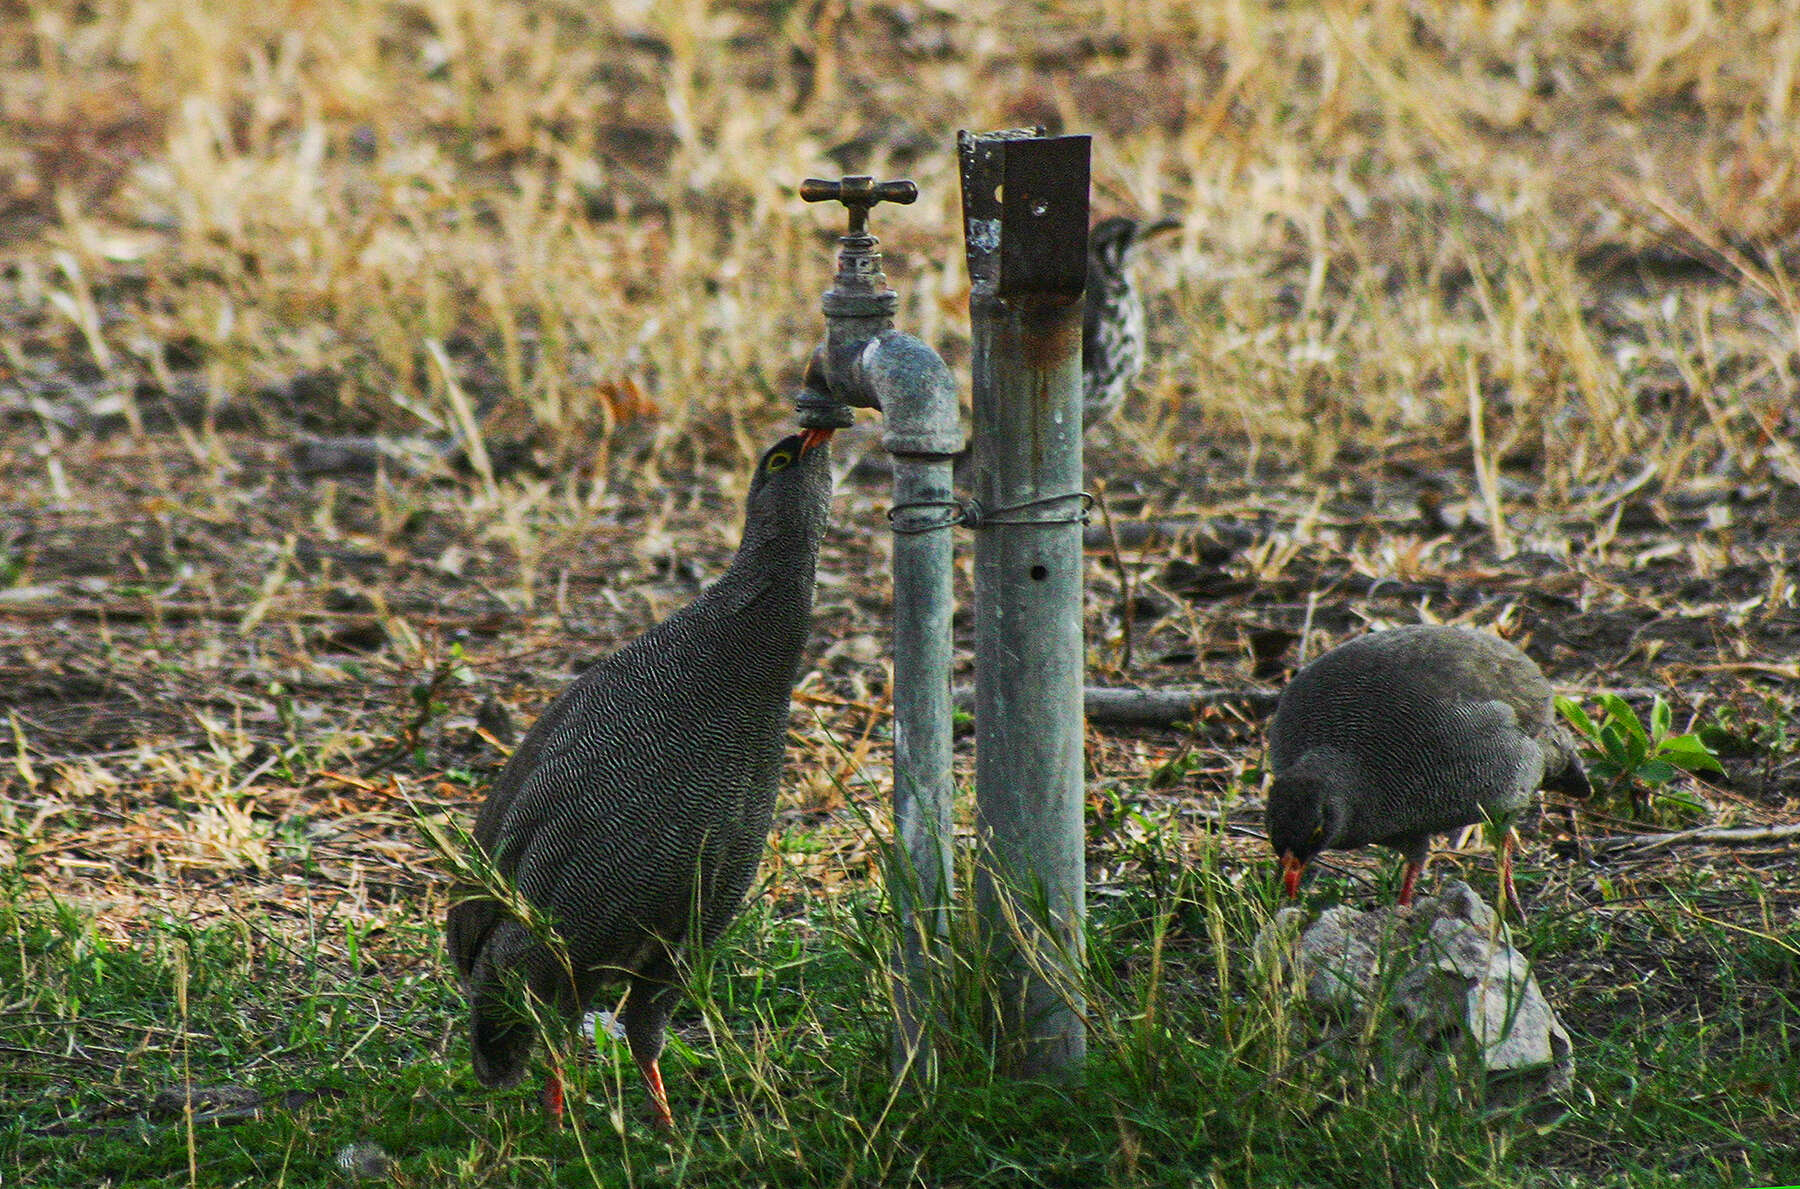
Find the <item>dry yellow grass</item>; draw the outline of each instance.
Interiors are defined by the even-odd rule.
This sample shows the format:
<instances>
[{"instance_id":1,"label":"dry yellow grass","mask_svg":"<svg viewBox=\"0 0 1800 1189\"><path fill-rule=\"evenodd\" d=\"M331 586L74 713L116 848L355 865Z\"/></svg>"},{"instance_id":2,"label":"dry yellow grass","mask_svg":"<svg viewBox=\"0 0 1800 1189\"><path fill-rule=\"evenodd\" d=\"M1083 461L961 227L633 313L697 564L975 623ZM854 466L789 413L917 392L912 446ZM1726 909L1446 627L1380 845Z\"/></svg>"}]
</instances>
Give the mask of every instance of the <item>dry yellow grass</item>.
<instances>
[{"instance_id":1,"label":"dry yellow grass","mask_svg":"<svg viewBox=\"0 0 1800 1189\"><path fill-rule=\"evenodd\" d=\"M924 200L879 217L906 289L903 321L950 346L963 336L952 133L1037 120L1094 133L1097 207L1181 212L1190 229L1154 278L1173 306L1146 424L1249 437L1306 467L1407 434L1458 441L1474 408L1494 458L1544 453L1543 480L1560 493L1654 457L1681 473L1754 458L1785 418L1799 310L1778 250L1799 230L1800 16L1788 5L1667 2L975 5L516 3L15 3L4 9L7 136L0 163L14 291L129 399L134 382L197 357L210 404L253 402L258 388L310 370L342 374L341 411L402 430L454 427L436 343L462 343L458 366L481 365L496 396L477 411L512 436L543 430L561 466L581 465L622 384L646 393L664 446L721 430L747 456L815 336L831 218L793 197L799 178L854 168L916 176ZM1613 282L1649 252L1716 262L1724 282L1664 303L1639 302ZM1643 409L1645 388L1673 384L1705 413L1670 443L1667 412Z\"/></svg>"}]
</instances>

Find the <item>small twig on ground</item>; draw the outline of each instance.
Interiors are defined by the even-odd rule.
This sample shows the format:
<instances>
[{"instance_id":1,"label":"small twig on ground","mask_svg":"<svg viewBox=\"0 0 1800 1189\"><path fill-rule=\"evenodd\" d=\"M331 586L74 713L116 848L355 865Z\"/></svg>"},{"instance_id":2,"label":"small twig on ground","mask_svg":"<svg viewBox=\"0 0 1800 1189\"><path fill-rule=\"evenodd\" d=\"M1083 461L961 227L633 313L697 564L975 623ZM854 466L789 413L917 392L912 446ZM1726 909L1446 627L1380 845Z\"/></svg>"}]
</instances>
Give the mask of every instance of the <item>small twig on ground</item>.
<instances>
[{"instance_id":1,"label":"small twig on ground","mask_svg":"<svg viewBox=\"0 0 1800 1189\"><path fill-rule=\"evenodd\" d=\"M1800 823L1780 826L1729 828L1704 828L1671 833L1610 836L1592 840L1591 849L1597 854L1636 849L1654 849L1673 846L1698 845L1753 845L1783 841L1800 836Z\"/></svg>"}]
</instances>

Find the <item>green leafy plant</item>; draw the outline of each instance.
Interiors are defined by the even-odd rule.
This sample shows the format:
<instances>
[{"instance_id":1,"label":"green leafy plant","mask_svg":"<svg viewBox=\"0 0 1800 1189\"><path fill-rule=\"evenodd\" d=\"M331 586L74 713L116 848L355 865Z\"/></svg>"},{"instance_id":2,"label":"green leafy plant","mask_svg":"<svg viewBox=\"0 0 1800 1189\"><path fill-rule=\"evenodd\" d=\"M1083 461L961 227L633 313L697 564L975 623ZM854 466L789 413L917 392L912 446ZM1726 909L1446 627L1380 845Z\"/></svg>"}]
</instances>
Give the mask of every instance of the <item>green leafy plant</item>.
<instances>
[{"instance_id":1,"label":"green leafy plant","mask_svg":"<svg viewBox=\"0 0 1800 1189\"><path fill-rule=\"evenodd\" d=\"M1660 696L1654 697L1647 726L1624 699L1611 693L1599 696L1599 714L1591 716L1570 698L1556 697L1556 709L1588 745L1581 750L1589 777L1603 801L1621 802L1634 811L1652 810L1659 804L1687 814L1702 814L1709 806L1694 793L1666 788L1682 771L1724 773L1716 755L1698 733L1674 734L1670 705Z\"/></svg>"}]
</instances>

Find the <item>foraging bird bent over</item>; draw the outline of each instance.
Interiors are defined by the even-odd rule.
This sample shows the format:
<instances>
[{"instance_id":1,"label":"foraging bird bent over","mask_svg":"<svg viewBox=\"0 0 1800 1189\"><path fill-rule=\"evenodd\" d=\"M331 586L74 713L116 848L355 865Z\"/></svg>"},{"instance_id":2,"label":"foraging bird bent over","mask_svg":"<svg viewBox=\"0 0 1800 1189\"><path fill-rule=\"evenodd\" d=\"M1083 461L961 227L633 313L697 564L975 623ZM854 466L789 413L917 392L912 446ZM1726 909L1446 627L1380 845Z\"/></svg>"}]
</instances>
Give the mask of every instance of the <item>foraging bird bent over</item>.
<instances>
[{"instance_id":1,"label":"foraging bird bent over","mask_svg":"<svg viewBox=\"0 0 1800 1189\"><path fill-rule=\"evenodd\" d=\"M1295 675L1281 695L1267 741L1273 779L1266 816L1270 844L1281 861L1287 895L1296 895L1303 869L1319 851L1379 844L1399 851L1407 862L1398 903L1410 904L1416 879L1427 861L1430 836L1485 822L1504 824L1543 786L1585 795L1589 787L1571 734L1555 718L1552 691L1535 663L1517 648L1493 635L1465 628L1417 625L1370 633L1319 656ZM1510 868L1511 831L1507 832L1499 857L1504 897L1518 903Z\"/></svg>"},{"instance_id":2,"label":"foraging bird bent over","mask_svg":"<svg viewBox=\"0 0 1800 1189\"><path fill-rule=\"evenodd\" d=\"M1180 228L1175 220L1162 220L1145 225L1126 217L1111 217L1099 223L1090 231L1083 329L1083 425L1086 429L1117 410L1144 366L1146 355L1145 311L1129 270L1137 248L1150 237Z\"/></svg>"},{"instance_id":3,"label":"foraging bird bent over","mask_svg":"<svg viewBox=\"0 0 1800 1189\"><path fill-rule=\"evenodd\" d=\"M762 456L750 485L743 539L728 572L691 603L585 672L552 703L512 755L479 812L473 836L487 861L554 933L533 932L491 887L463 887L448 912L448 946L468 997L474 1070L484 1086L509 1086L522 1075L536 1035L520 990L551 1016L572 1024L606 984L624 984L621 1024L662 1126L673 1126L658 1063L686 949L714 941L742 907L768 834L784 756L791 693L809 631L817 556L832 493L827 429L785 437ZM553 1070L545 1091L547 1107L561 1116L561 1085Z\"/></svg>"}]
</instances>

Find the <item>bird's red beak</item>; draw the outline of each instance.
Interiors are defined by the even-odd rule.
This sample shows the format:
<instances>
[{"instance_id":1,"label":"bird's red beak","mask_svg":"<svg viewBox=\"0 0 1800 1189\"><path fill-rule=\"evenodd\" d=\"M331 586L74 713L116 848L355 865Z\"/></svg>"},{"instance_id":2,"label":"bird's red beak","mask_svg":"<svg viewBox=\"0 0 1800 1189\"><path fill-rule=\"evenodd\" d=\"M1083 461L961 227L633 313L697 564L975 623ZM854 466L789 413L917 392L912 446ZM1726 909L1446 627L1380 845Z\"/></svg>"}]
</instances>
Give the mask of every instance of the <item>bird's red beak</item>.
<instances>
[{"instance_id":1,"label":"bird's red beak","mask_svg":"<svg viewBox=\"0 0 1800 1189\"><path fill-rule=\"evenodd\" d=\"M802 430L801 436L801 451L804 453L829 440L834 432L832 428Z\"/></svg>"},{"instance_id":2,"label":"bird's red beak","mask_svg":"<svg viewBox=\"0 0 1800 1189\"><path fill-rule=\"evenodd\" d=\"M1281 857L1281 862L1285 892L1288 898L1297 898L1299 891L1299 885L1306 863L1291 852L1284 852Z\"/></svg>"}]
</instances>

